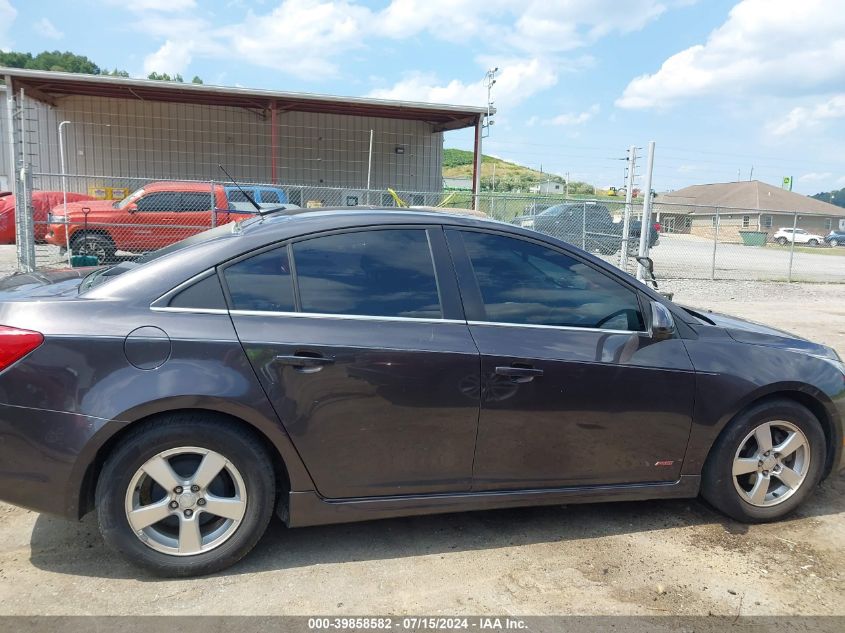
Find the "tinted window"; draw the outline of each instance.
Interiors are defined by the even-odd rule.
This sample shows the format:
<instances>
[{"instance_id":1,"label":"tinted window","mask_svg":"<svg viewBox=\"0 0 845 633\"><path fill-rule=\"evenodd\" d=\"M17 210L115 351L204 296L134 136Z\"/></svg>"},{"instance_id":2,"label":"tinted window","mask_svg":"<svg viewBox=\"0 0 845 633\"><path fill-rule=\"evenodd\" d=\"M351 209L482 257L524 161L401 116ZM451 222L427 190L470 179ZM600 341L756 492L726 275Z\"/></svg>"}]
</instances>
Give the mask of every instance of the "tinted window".
<instances>
[{"instance_id":1,"label":"tinted window","mask_svg":"<svg viewBox=\"0 0 845 633\"><path fill-rule=\"evenodd\" d=\"M146 195L137 200L137 207L138 211L147 212L154 212L173 211L179 209L181 193L177 192L161 192L157 193L151 193Z\"/></svg>"},{"instance_id":2,"label":"tinted window","mask_svg":"<svg viewBox=\"0 0 845 633\"><path fill-rule=\"evenodd\" d=\"M244 193L239 190L233 190L228 192L227 193L227 197L230 202L249 202L249 201L245 193Z\"/></svg>"},{"instance_id":3,"label":"tinted window","mask_svg":"<svg viewBox=\"0 0 845 633\"><path fill-rule=\"evenodd\" d=\"M219 280L216 274L212 274L184 289L174 296L169 303L169 307L188 308L215 309L226 309L225 303L220 285Z\"/></svg>"},{"instance_id":4,"label":"tinted window","mask_svg":"<svg viewBox=\"0 0 845 633\"><path fill-rule=\"evenodd\" d=\"M211 207L211 193L198 193L183 193L181 199L181 210L190 211L210 211Z\"/></svg>"},{"instance_id":5,"label":"tinted window","mask_svg":"<svg viewBox=\"0 0 845 633\"><path fill-rule=\"evenodd\" d=\"M643 321L635 293L604 274L562 253L531 242L492 234L463 232L463 239L474 270L484 304L487 321L537 325L566 326L631 330L643 330Z\"/></svg>"},{"instance_id":6,"label":"tinted window","mask_svg":"<svg viewBox=\"0 0 845 633\"><path fill-rule=\"evenodd\" d=\"M224 274L229 291L233 308L243 310L289 312L295 310L292 282L287 251L287 247L281 247L254 256L226 268Z\"/></svg>"},{"instance_id":7,"label":"tinted window","mask_svg":"<svg viewBox=\"0 0 845 633\"><path fill-rule=\"evenodd\" d=\"M271 190L261 190L261 203L280 203L278 192Z\"/></svg>"},{"instance_id":8,"label":"tinted window","mask_svg":"<svg viewBox=\"0 0 845 633\"><path fill-rule=\"evenodd\" d=\"M294 256L302 310L306 312L398 317L441 318L441 310L431 254L425 230L376 230L341 234L307 240L294 245Z\"/></svg>"}]
</instances>

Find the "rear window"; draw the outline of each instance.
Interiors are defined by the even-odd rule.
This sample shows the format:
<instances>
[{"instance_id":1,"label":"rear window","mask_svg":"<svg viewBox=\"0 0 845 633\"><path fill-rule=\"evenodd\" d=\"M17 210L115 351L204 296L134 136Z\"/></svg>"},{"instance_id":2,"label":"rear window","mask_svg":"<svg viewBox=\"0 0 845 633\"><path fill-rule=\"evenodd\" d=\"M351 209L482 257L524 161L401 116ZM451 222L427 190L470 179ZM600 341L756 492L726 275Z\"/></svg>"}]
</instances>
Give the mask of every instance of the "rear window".
<instances>
[{"instance_id":1,"label":"rear window","mask_svg":"<svg viewBox=\"0 0 845 633\"><path fill-rule=\"evenodd\" d=\"M233 309L240 310L282 312L292 312L295 308L292 279L289 264L288 250L285 246L267 251L241 261L225 268L224 273L230 296Z\"/></svg>"}]
</instances>

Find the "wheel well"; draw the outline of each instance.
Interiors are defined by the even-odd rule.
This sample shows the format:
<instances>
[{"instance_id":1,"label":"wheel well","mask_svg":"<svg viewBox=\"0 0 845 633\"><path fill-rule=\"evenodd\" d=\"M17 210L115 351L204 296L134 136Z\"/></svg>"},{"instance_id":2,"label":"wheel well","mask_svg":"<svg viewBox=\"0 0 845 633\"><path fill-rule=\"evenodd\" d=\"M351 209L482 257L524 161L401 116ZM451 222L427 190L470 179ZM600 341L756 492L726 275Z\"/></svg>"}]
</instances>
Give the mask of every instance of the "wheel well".
<instances>
[{"instance_id":1,"label":"wheel well","mask_svg":"<svg viewBox=\"0 0 845 633\"><path fill-rule=\"evenodd\" d=\"M825 437L827 452L823 477L828 476L832 470L836 451L834 423L824 405L816 398L809 394L799 391L781 391L767 394L749 403L730 420L725 426L722 433L729 427L732 421L753 407L765 402L773 400L791 400L807 408L819 421L822 427Z\"/></svg>"},{"instance_id":2,"label":"wheel well","mask_svg":"<svg viewBox=\"0 0 845 633\"><path fill-rule=\"evenodd\" d=\"M95 508L95 489L102 468L109 456L131 430L135 430L139 426L168 415L175 413L182 413L190 411L199 411L213 418L247 429L264 447L271 459L276 479L277 498L287 503L284 493L290 492L290 479L285 465L280 454L268 437L257 428L245 421L234 416L216 411L201 409L175 409L168 411L160 412L132 422L110 437L98 450L93 461L89 464L83 477L79 499L78 514L80 518Z\"/></svg>"}]
</instances>

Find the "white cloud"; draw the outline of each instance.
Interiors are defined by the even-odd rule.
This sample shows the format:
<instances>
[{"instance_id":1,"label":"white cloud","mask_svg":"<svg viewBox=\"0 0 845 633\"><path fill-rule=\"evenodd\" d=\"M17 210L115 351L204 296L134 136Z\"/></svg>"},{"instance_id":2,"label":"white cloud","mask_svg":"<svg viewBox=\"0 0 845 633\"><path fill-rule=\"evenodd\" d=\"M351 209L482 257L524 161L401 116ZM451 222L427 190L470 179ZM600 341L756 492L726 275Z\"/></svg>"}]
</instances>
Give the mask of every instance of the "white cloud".
<instances>
[{"instance_id":1,"label":"white cloud","mask_svg":"<svg viewBox=\"0 0 845 633\"><path fill-rule=\"evenodd\" d=\"M9 31L11 31L11 26L17 15L16 9L10 4L9 0L0 0L0 51L8 51L12 42L9 36Z\"/></svg>"},{"instance_id":2,"label":"white cloud","mask_svg":"<svg viewBox=\"0 0 845 633\"><path fill-rule=\"evenodd\" d=\"M43 36L49 39L58 40L64 38L64 33L60 30L46 17L43 17L35 23L35 29Z\"/></svg>"},{"instance_id":3,"label":"white cloud","mask_svg":"<svg viewBox=\"0 0 845 633\"><path fill-rule=\"evenodd\" d=\"M798 179L800 181L811 182L822 181L831 178L833 174L830 172L810 172L800 176Z\"/></svg>"},{"instance_id":4,"label":"white cloud","mask_svg":"<svg viewBox=\"0 0 845 633\"><path fill-rule=\"evenodd\" d=\"M373 90L368 96L379 98L483 106L487 104L487 90L485 84L481 81L468 84L456 79L444 84L438 81L435 75L428 73L410 73L392 87ZM556 84L559 76L553 67L539 59L507 60L500 67L494 90L494 99L496 106L507 107L515 105Z\"/></svg>"},{"instance_id":5,"label":"white cloud","mask_svg":"<svg viewBox=\"0 0 845 633\"><path fill-rule=\"evenodd\" d=\"M176 42L168 39L157 51L147 56L144 61L144 72L147 75L153 72L166 73L170 75L181 74L185 71L191 62L194 45L191 40Z\"/></svg>"},{"instance_id":6,"label":"white cloud","mask_svg":"<svg viewBox=\"0 0 845 633\"><path fill-rule=\"evenodd\" d=\"M790 95L825 92L830 86L845 83L845 13L839 0L743 0L733 7L726 22L712 32L704 44L698 44L669 57L655 73L638 76L630 82L615 104L624 108L648 108L669 106L680 101L704 95L735 97L745 94L778 95L787 90Z\"/></svg>"},{"instance_id":7,"label":"white cloud","mask_svg":"<svg viewBox=\"0 0 845 633\"><path fill-rule=\"evenodd\" d=\"M129 0L129 3L125 0L107 0L109 4L117 6L128 6L129 9L138 13L142 13L150 11L159 12L181 12L196 9L196 0Z\"/></svg>"},{"instance_id":8,"label":"white cloud","mask_svg":"<svg viewBox=\"0 0 845 633\"><path fill-rule=\"evenodd\" d=\"M338 73L334 59L351 50L360 47L376 24L369 9L344 0L329 1L311 0L286 0L268 14L259 15L249 12L242 23L219 31L220 36L231 48L231 53L249 63L272 68L305 78L330 76Z\"/></svg>"},{"instance_id":9,"label":"white cloud","mask_svg":"<svg viewBox=\"0 0 845 633\"><path fill-rule=\"evenodd\" d=\"M769 129L770 133L776 136L785 136L797 130L806 130L818 127L827 121L836 119L845 118L845 94L840 94L810 107L801 106L793 108L787 115L780 120L770 124Z\"/></svg>"},{"instance_id":10,"label":"white cloud","mask_svg":"<svg viewBox=\"0 0 845 633\"><path fill-rule=\"evenodd\" d=\"M555 116L549 121L552 125L565 126L575 126L584 124L593 118L599 112L600 108L599 104L594 104L588 109L579 113L565 113Z\"/></svg>"},{"instance_id":11,"label":"white cloud","mask_svg":"<svg viewBox=\"0 0 845 633\"><path fill-rule=\"evenodd\" d=\"M479 44L497 58L544 59L546 64L558 63L560 72L589 63L589 57L567 60L553 56L588 45L613 32L623 33L639 29L665 11L671 0L629 0L625 11L619 11L618 0L567 0L550 3L546 0L527 0L520 4L507 0L486 0L482 6L477 0L392 0L382 8L372 9L359 0L277 0L271 10L248 9L242 19L223 25L214 25L196 11L196 0L136 0L126 5L135 15L135 27L165 43L145 61L145 67L180 67L198 57L233 59L316 80L338 74L339 61L351 51L370 46L374 35L383 40L402 41L420 34L466 46ZM429 92L444 92L458 100L476 99L476 88L454 81L444 85L429 84ZM405 79L395 90L412 89L411 79ZM106 0L114 5L126 0Z\"/></svg>"}]
</instances>

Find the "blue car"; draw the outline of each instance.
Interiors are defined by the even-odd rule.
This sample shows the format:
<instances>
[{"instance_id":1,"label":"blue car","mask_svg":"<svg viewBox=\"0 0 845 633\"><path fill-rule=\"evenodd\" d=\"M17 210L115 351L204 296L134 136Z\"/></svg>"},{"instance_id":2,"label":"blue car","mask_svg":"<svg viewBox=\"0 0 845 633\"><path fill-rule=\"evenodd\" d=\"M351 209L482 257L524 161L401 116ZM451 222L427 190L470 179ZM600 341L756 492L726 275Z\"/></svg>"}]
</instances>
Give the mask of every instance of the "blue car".
<instances>
[{"instance_id":1,"label":"blue car","mask_svg":"<svg viewBox=\"0 0 845 633\"><path fill-rule=\"evenodd\" d=\"M825 238L825 242L832 247L841 246L845 246L845 230L832 230Z\"/></svg>"},{"instance_id":2,"label":"blue car","mask_svg":"<svg viewBox=\"0 0 845 633\"><path fill-rule=\"evenodd\" d=\"M253 211L254 209L246 194L249 194L258 205L263 209L275 208L288 203L288 198L286 192L280 188L274 187L244 185L240 188L233 186L228 186L224 187L227 199L231 208L241 211Z\"/></svg>"}]
</instances>

